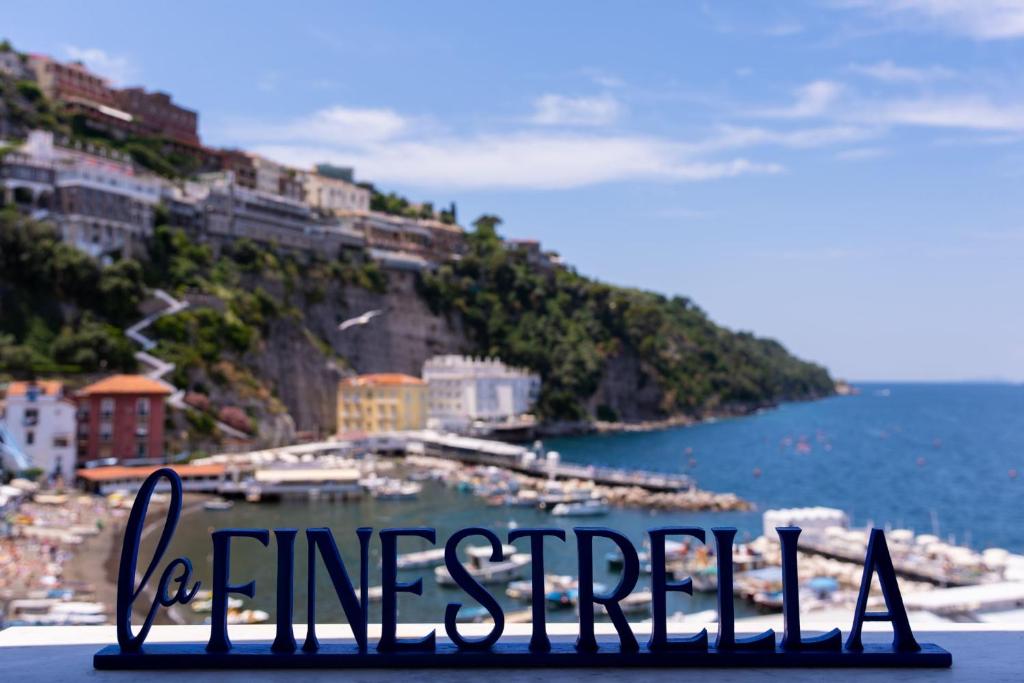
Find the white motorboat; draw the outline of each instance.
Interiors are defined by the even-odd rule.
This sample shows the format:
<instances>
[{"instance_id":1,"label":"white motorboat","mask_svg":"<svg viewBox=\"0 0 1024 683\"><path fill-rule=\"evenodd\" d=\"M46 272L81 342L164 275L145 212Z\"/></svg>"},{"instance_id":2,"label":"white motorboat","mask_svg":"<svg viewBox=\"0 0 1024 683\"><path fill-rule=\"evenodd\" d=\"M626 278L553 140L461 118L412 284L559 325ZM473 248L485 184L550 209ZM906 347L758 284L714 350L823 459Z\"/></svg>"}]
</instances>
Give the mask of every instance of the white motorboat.
<instances>
[{"instance_id":1,"label":"white motorboat","mask_svg":"<svg viewBox=\"0 0 1024 683\"><path fill-rule=\"evenodd\" d=\"M416 498L422 490L422 485L414 482L404 483L397 480L391 480L373 491L372 496L379 500L406 500Z\"/></svg>"},{"instance_id":2,"label":"white motorboat","mask_svg":"<svg viewBox=\"0 0 1024 683\"><path fill-rule=\"evenodd\" d=\"M445 548L431 548L431 549L399 555L397 558L397 566L399 570L422 568L436 566L444 563Z\"/></svg>"},{"instance_id":3,"label":"white motorboat","mask_svg":"<svg viewBox=\"0 0 1024 683\"><path fill-rule=\"evenodd\" d=\"M486 546L468 548L467 554L469 559L463 565L474 579L483 584L505 583L520 578L523 568L531 564L531 557L527 554L519 553L514 546L503 546L502 550L504 560L497 562L490 562L491 548ZM455 586L454 580L444 566L435 567L435 578L438 584L444 586Z\"/></svg>"},{"instance_id":4,"label":"white motorboat","mask_svg":"<svg viewBox=\"0 0 1024 683\"><path fill-rule=\"evenodd\" d=\"M551 511L551 515L565 517L582 517L601 516L606 515L609 511L609 506L604 500L596 499L590 499L585 501L560 503L554 506Z\"/></svg>"},{"instance_id":5,"label":"white motorboat","mask_svg":"<svg viewBox=\"0 0 1024 683\"><path fill-rule=\"evenodd\" d=\"M213 499L203 502L203 509L210 511L223 511L230 510L234 504L232 501L224 499Z\"/></svg>"}]
</instances>

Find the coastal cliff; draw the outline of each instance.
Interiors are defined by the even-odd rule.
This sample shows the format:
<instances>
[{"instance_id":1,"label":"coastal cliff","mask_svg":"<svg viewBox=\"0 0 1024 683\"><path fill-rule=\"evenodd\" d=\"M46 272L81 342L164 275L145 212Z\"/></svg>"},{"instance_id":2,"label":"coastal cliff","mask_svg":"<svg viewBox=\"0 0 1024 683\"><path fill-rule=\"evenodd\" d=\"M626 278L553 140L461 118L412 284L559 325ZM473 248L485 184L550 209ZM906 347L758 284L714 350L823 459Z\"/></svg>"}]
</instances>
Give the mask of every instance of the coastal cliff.
<instances>
[{"instance_id":1,"label":"coastal cliff","mask_svg":"<svg viewBox=\"0 0 1024 683\"><path fill-rule=\"evenodd\" d=\"M159 319L152 327L157 356L176 364L169 381L186 390L190 412L170 432L181 448L217 447L217 421L235 426L267 445L294 438L295 431L327 435L335 430L336 381L349 374L388 371L418 374L425 359L443 353L492 355L539 372L543 380L538 415L550 428L572 431L650 421L684 422L715 415L740 414L783 401L811 399L833 393L833 382L824 368L792 357L779 343L720 328L688 300L608 285L583 277L568 268L533 264L485 226L469 235L469 253L432 271L384 270L366 258L310 259L241 241L231 245L202 244L176 228L158 227L145 259L101 266L62 243L48 227L7 211L0 222L6 267L0 275L5 303L0 308L0 375L18 377L54 372L73 384L114 369L137 370L123 327L140 316L151 288L163 288L190 302L189 309ZM381 312L369 322L339 330L339 323L371 311ZM99 293L118 297L116 306Z\"/></svg>"}]
</instances>

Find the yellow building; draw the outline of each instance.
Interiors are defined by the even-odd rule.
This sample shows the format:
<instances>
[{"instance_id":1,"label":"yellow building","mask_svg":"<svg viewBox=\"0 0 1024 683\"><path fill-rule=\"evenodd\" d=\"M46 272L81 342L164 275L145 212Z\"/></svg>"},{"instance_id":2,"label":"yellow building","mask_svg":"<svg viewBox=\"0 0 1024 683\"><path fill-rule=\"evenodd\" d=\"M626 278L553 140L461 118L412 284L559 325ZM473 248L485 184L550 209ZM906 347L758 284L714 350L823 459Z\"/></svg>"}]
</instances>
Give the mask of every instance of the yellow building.
<instances>
[{"instance_id":1,"label":"yellow building","mask_svg":"<svg viewBox=\"0 0 1024 683\"><path fill-rule=\"evenodd\" d=\"M365 374L343 380L339 383L337 417L338 431L342 433L359 431L370 433L387 431L424 429L426 422L427 387L423 380L412 376L395 373Z\"/></svg>"}]
</instances>

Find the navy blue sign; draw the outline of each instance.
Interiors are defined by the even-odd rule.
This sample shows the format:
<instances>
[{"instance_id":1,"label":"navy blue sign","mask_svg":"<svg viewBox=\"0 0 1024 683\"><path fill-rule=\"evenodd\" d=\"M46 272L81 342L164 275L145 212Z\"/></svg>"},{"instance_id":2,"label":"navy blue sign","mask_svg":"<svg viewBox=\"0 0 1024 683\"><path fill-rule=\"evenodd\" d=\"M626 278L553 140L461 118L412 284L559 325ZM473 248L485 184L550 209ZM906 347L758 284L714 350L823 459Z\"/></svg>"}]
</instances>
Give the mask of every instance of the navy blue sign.
<instances>
[{"instance_id":1,"label":"navy blue sign","mask_svg":"<svg viewBox=\"0 0 1024 683\"><path fill-rule=\"evenodd\" d=\"M933 644L919 644L912 633L882 529L872 530L866 551L863 576L851 630L844 643L839 629L811 638L801 634L797 566L798 527L778 528L782 554L784 631L780 640L772 629L755 636L736 637L733 607L733 528L712 528L718 568L718 632L712 644L706 629L684 637L667 634L666 596L669 590L692 594L692 580L670 581L665 568L666 538L686 536L708 543L704 529L684 526L649 529L652 567L652 630L646 643L638 642L619 604L637 585L640 569L637 551L626 537L610 528L574 527L579 563L579 634L576 642L551 643L546 631L543 588L545 539L567 540L562 529L532 528L511 530L507 540L528 539L532 558L532 635L528 642L503 642L504 616L499 602L464 567L457 557L458 544L474 536L490 544L492 562L503 560L502 539L486 528L465 528L445 541L445 566L458 587L489 612L493 626L486 636L473 639L460 635L456 619L462 603L449 603L443 616L447 642L437 643L434 630L417 639L397 638L397 595L402 592L422 595L422 580L399 582L397 563L399 538L418 537L436 543L436 531L429 528L382 529L378 534L382 552L382 631L376 644L368 641L369 548L374 530L362 527L354 532L360 548L359 587L354 586L330 528L306 528L308 613L307 633L300 645L293 632L293 591L297 529L225 529L212 532L213 565L212 616L209 640L205 643L144 644L159 608L191 602L199 589L190 560L181 557L163 561L183 507L181 478L168 467L150 474L138 492L125 533L117 587L117 645L107 646L93 657L96 669L370 668L401 667L559 667L627 666L686 667L950 667L951 653ZM232 644L228 628L228 599L231 594L255 596L255 581L234 585L229 578L233 540L254 539L269 548L273 539L277 565L276 634L273 642ZM320 643L316 631L316 571L323 564L353 634L354 642ZM162 478L170 483L170 506L153 556L141 571L138 554L151 496ZM593 580L593 542L599 537L617 544L625 561L619 583L607 592L596 592ZM864 621L887 621L892 625L893 641L885 644L862 644L861 633ZM599 640L595 634L593 605L603 605L617 634L614 640ZM877 574L887 610L870 613L867 606L872 577ZM162 564L151 605L137 605ZM132 626L133 614L146 614L140 626Z\"/></svg>"}]
</instances>

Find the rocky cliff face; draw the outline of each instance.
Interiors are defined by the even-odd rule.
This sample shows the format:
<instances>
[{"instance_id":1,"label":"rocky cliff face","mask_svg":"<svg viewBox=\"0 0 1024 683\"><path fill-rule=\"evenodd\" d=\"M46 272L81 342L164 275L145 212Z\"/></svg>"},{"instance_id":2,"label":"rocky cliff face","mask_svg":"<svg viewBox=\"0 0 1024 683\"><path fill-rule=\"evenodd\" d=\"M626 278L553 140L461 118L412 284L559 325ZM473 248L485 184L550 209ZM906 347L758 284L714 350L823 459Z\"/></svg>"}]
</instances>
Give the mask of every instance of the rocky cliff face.
<instances>
[{"instance_id":1,"label":"rocky cliff face","mask_svg":"<svg viewBox=\"0 0 1024 683\"><path fill-rule=\"evenodd\" d=\"M592 415L600 415L602 407L610 409L616 418L629 422L647 420L663 415L663 392L651 376L651 372L633 349L629 348L617 355L608 359L597 390L587 402L588 412Z\"/></svg>"},{"instance_id":2,"label":"rocky cliff face","mask_svg":"<svg viewBox=\"0 0 1024 683\"><path fill-rule=\"evenodd\" d=\"M380 372L398 372L419 376L424 361L433 355L465 352L470 348L458 322L431 313L416 291L416 274L402 271L389 271L387 293L377 293L354 286L330 285L315 302L302 304L299 315L284 315L271 323L259 348L246 355L245 362L272 390L288 410L298 430L327 434L336 429L336 398L338 381L346 375ZM365 324L339 330L338 325L343 321L375 309L383 312ZM260 282L272 295L283 296L283 292L273 283Z\"/></svg>"}]
</instances>

